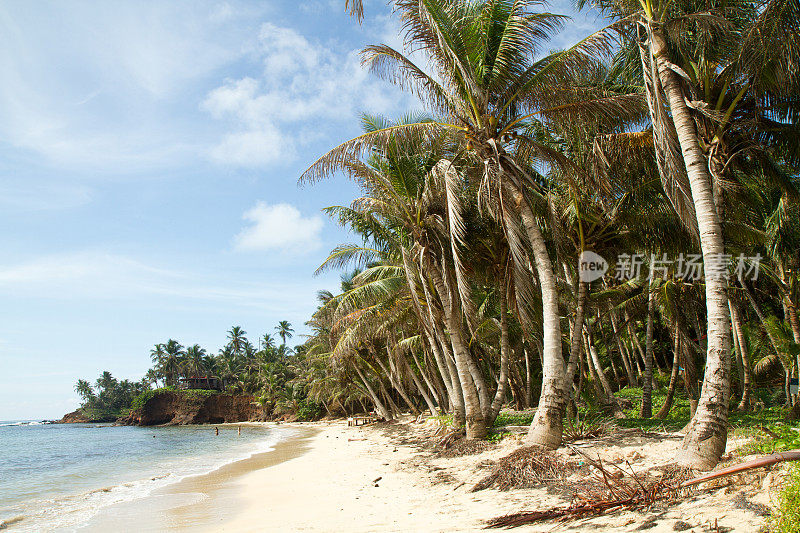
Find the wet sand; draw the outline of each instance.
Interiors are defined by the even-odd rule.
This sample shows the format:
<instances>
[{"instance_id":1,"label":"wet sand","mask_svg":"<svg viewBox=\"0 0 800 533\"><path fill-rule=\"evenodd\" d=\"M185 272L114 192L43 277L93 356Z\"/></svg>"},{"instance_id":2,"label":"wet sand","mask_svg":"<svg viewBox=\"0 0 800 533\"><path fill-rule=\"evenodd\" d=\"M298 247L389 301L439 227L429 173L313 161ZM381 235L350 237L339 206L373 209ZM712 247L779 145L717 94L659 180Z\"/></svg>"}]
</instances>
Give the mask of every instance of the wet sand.
<instances>
[{"instance_id":1,"label":"wet sand","mask_svg":"<svg viewBox=\"0 0 800 533\"><path fill-rule=\"evenodd\" d=\"M239 483L243 477L252 472L269 468L302 455L308 451L310 438L318 431L313 428L294 426L292 436L275 444L270 451L256 454L249 458L227 464L209 473L190 477L157 490L144 498L111 506L103 509L85 526L78 531L85 532L133 531L146 532L186 530L218 530L222 526L234 520L241 503L241 489Z\"/></svg>"}]
</instances>

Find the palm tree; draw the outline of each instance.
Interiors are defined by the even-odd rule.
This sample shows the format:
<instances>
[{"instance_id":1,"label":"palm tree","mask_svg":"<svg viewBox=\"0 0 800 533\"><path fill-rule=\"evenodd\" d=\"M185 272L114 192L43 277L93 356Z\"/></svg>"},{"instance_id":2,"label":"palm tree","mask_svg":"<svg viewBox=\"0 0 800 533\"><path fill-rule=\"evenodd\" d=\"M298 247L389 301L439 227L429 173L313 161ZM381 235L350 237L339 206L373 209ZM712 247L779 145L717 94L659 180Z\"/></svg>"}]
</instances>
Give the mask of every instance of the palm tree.
<instances>
[{"instance_id":1,"label":"palm tree","mask_svg":"<svg viewBox=\"0 0 800 533\"><path fill-rule=\"evenodd\" d=\"M531 116L549 117L562 116L593 110L597 116L624 109L622 103L635 104L635 99L570 86L569 73L576 64L587 65L587 50L604 48L603 37L589 38L570 50L535 60L539 46L565 19L554 14L532 12L540 3L532 1L482 3L450 0L406 0L395 3L404 23L406 41L416 50L425 53L436 72L428 75L401 52L383 44L365 48L364 61L378 74L418 94L442 119L395 125L369 132L330 151L305 172L300 180L309 182L343 168L360 153L379 142L412 142L415 137L429 138L446 130L457 137L478 168L484 168L482 189L489 192L482 200L505 229L512 250L513 270L518 275L528 270L528 249L534 259L543 303L543 348L545 376L537 413L528 436L531 442L554 448L561 443L562 420L567 396L563 358L561 354L561 332L556 279L543 234L533 208L532 195L541 199L538 183L526 160L532 157L556 166L569 166L563 157L539 143L529 128ZM458 307L469 306L463 270L456 265ZM464 243L459 221L453 216L451 229L453 243ZM515 279L517 285L529 285L519 293L531 294L531 274ZM442 169L453 181L457 176L445 161ZM570 107L577 93L583 101L579 106ZM587 96L603 96L587 104ZM636 114L640 106L632 105Z\"/></svg>"},{"instance_id":2,"label":"palm tree","mask_svg":"<svg viewBox=\"0 0 800 533\"><path fill-rule=\"evenodd\" d=\"M163 346L164 355L162 369L167 386L176 386L178 378L183 371L186 353L183 346L177 341L173 339L169 339Z\"/></svg>"},{"instance_id":3,"label":"palm tree","mask_svg":"<svg viewBox=\"0 0 800 533\"><path fill-rule=\"evenodd\" d=\"M636 4L610 0L592 3L620 20L629 22L627 37L630 50L640 50L637 69L646 92L654 134L653 139L665 188L687 224L696 229L706 269L707 349L705 377L699 406L684 440L681 462L692 467L712 468L725 450L729 393L730 311L727 303L726 248L723 234L724 196L723 180L729 180L738 165L760 166L762 172L773 173L766 153L757 146L767 139L773 145L795 134L785 120L797 113L796 97L799 77L796 65L800 55L796 33L787 28L800 28L800 16L782 0L772 0L757 7L752 3L675 3L664 0ZM797 158L796 142L790 142L793 148L780 154ZM701 115L693 109L705 109Z\"/></svg>"},{"instance_id":4,"label":"palm tree","mask_svg":"<svg viewBox=\"0 0 800 533\"><path fill-rule=\"evenodd\" d=\"M260 340L261 350L270 350L275 348L275 342L271 334L266 333Z\"/></svg>"},{"instance_id":5,"label":"palm tree","mask_svg":"<svg viewBox=\"0 0 800 533\"><path fill-rule=\"evenodd\" d=\"M282 343L285 347L287 338L292 338L294 330L292 329L291 325L288 321L284 320L279 322L275 329L275 330L282 340Z\"/></svg>"},{"instance_id":6,"label":"palm tree","mask_svg":"<svg viewBox=\"0 0 800 533\"><path fill-rule=\"evenodd\" d=\"M228 345L231 350L231 355L238 360L244 356L246 344L248 343L246 336L247 332L243 330L240 326L233 326L228 332L227 336L228 340Z\"/></svg>"},{"instance_id":7,"label":"palm tree","mask_svg":"<svg viewBox=\"0 0 800 533\"><path fill-rule=\"evenodd\" d=\"M165 377L164 368L166 354L163 342L154 345L150 352L151 360L153 364L153 368L155 372L157 377L162 379Z\"/></svg>"},{"instance_id":8,"label":"palm tree","mask_svg":"<svg viewBox=\"0 0 800 533\"><path fill-rule=\"evenodd\" d=\"M157 371L153 368L150 368L146 373L143 379L148 385L158 387L158 383L159 375Z\"/></svg>"},{"instance_id":9,"label":"palm tree","mask_svg":"<svg viewBox=\"0 0 800 533\"><path fill-rule=\"evenodd\" d=\"M94 391L91 385L87 380L79 379L75 386L75 391L81 398L84 405L89 404L91 400L95 397Z\"/></svg>"},{"instance_id":10,"label":"palm tree","mask_svg":"<svg viewBox=\"0 0 800 533\"><path fill-rule=\"evenodd\" d=\"M186 350L185 365L185 370L187 374L195 376L200 376L205 374L208 370L205 365L206 350L199 345L195 344Z\"/></svg>"}]
</instances>

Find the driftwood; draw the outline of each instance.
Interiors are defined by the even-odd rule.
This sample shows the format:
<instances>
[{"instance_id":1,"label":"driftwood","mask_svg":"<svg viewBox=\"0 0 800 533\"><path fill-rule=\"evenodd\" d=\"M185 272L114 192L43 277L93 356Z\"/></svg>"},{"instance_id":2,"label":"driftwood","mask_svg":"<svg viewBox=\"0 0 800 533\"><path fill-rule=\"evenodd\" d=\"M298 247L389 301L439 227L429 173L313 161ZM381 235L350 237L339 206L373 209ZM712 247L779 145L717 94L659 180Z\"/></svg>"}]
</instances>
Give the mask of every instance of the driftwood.
<instances>
[{"instance_id":1,"label":"driftwood","mask_svg":"<svg viewBox=\"0 0 800 533\"><path fill-rule=\"evenodd\" d=\"M609 473L599 462L591 461L592 466L598 469L600 484L592 486L591 480L587 480L587 488L574 496L571 504L565 507L560 507L537 511L516 513L495 518L488 521L486 528L509 528L551 519L565 520L578 519L610 513L621 510L631 510L644 509L661 500L674 500L683 489L708 481L757 468L770 466L785 461L800 460L800 450L793 450L769 455L685 481L687 472L679 469L667 473L655 479L646 479L632 471L623 477L618 476L621 472Z\"/></svg>"},{"instance_id":2,"label":"driftwood","mask_svg":"<svg viewBox=\"0 0 800 533\"><path fill-rule=\"evenodd\" d=\"M677 469L655 478L645 478L631 470L629 474L620 469L616 472L608 472L599 461L592 461L592 465L599 471L594 477L586 480L585 489L575 495L571 504L565 507L559 507L537 511L516 513L488 520L486 528L510 528L550 519L566 520L579 519L611 513L623 510L635 510L648 508L658 500L675 499L684 471Z\"/></svg>"},{"instance_id":3,"label":"driftwood","mask_svg":"<svg viewBox=\"0 0 800 533\"><path fill-rule=\"evenodd\" d=\"M684 488L715 479L735 474L752 469L770 466L782 462L800 460L800 450L789 451L776 453L752 460L701 476L687 481L681 484L680 488Z\"/></svg>"}]
</instances>

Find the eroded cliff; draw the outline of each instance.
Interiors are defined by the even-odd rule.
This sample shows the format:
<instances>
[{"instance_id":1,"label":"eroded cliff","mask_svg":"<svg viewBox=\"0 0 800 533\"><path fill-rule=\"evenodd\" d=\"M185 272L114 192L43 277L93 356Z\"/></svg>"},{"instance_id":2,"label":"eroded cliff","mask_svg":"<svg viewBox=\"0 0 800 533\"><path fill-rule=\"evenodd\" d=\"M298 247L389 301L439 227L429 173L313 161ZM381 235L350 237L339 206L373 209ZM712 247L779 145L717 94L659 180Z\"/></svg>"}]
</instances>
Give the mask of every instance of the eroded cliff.
<instances>
[{"instance_id":1,"label":"eroded cliff","mask_svg":"<svg viewBox=\"0 0 800 533\"><path fill-rule=\"evenodd\" d=\"M260 421L265 419L263 408L251 396L211 393L204 391L179 391L157 390L144 396L127 416L118 420L119 424L148 426L153 425L175 425L217 423L229 423L251 421Z\"/></svg>"}]
</instances>

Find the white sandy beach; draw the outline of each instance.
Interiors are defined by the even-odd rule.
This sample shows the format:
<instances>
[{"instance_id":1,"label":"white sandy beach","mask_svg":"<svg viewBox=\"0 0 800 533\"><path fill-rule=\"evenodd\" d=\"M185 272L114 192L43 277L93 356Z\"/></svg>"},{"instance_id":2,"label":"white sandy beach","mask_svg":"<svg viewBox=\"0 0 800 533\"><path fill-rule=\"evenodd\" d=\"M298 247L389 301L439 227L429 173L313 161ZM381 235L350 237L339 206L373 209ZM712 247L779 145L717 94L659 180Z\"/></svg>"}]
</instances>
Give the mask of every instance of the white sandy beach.
<instances>
[{"instance_id":1,"label":"white sandy beach","mask_svg":"<svg viewBox=\"0 0 800 533\"><path fill-rule=\"evenodd\" d=\"M208 531L475 531L483 528L487 519L513 512L540 509L569 503L559 493L542 488L506 491L489 489L473 493L468 490L487 473L490 463L518 448L519 442L511 438L480 454L451 458L435 457L417 447L401 443L429 429L410 421L387 426L348 427L344 421L297 425L316 431L303 439L299 455L295 446L284 449L284 461L203 484L208 497L172 512L171 526L177 529L200 529ZM644 512L627 512L575 522L548 522L520 527L519 531L677 531L758 531L764 523L763 511L775 495L774 476L764 473L746 485L728 484L712 491L700 490L678 505L658 507ZM627 459L636 470L671 462L680 441L679 436L642 437L632 436L574 444L583 452L610 461ZM729 448L742 443L731 441Z\"/></svg>"}]
</instances>

